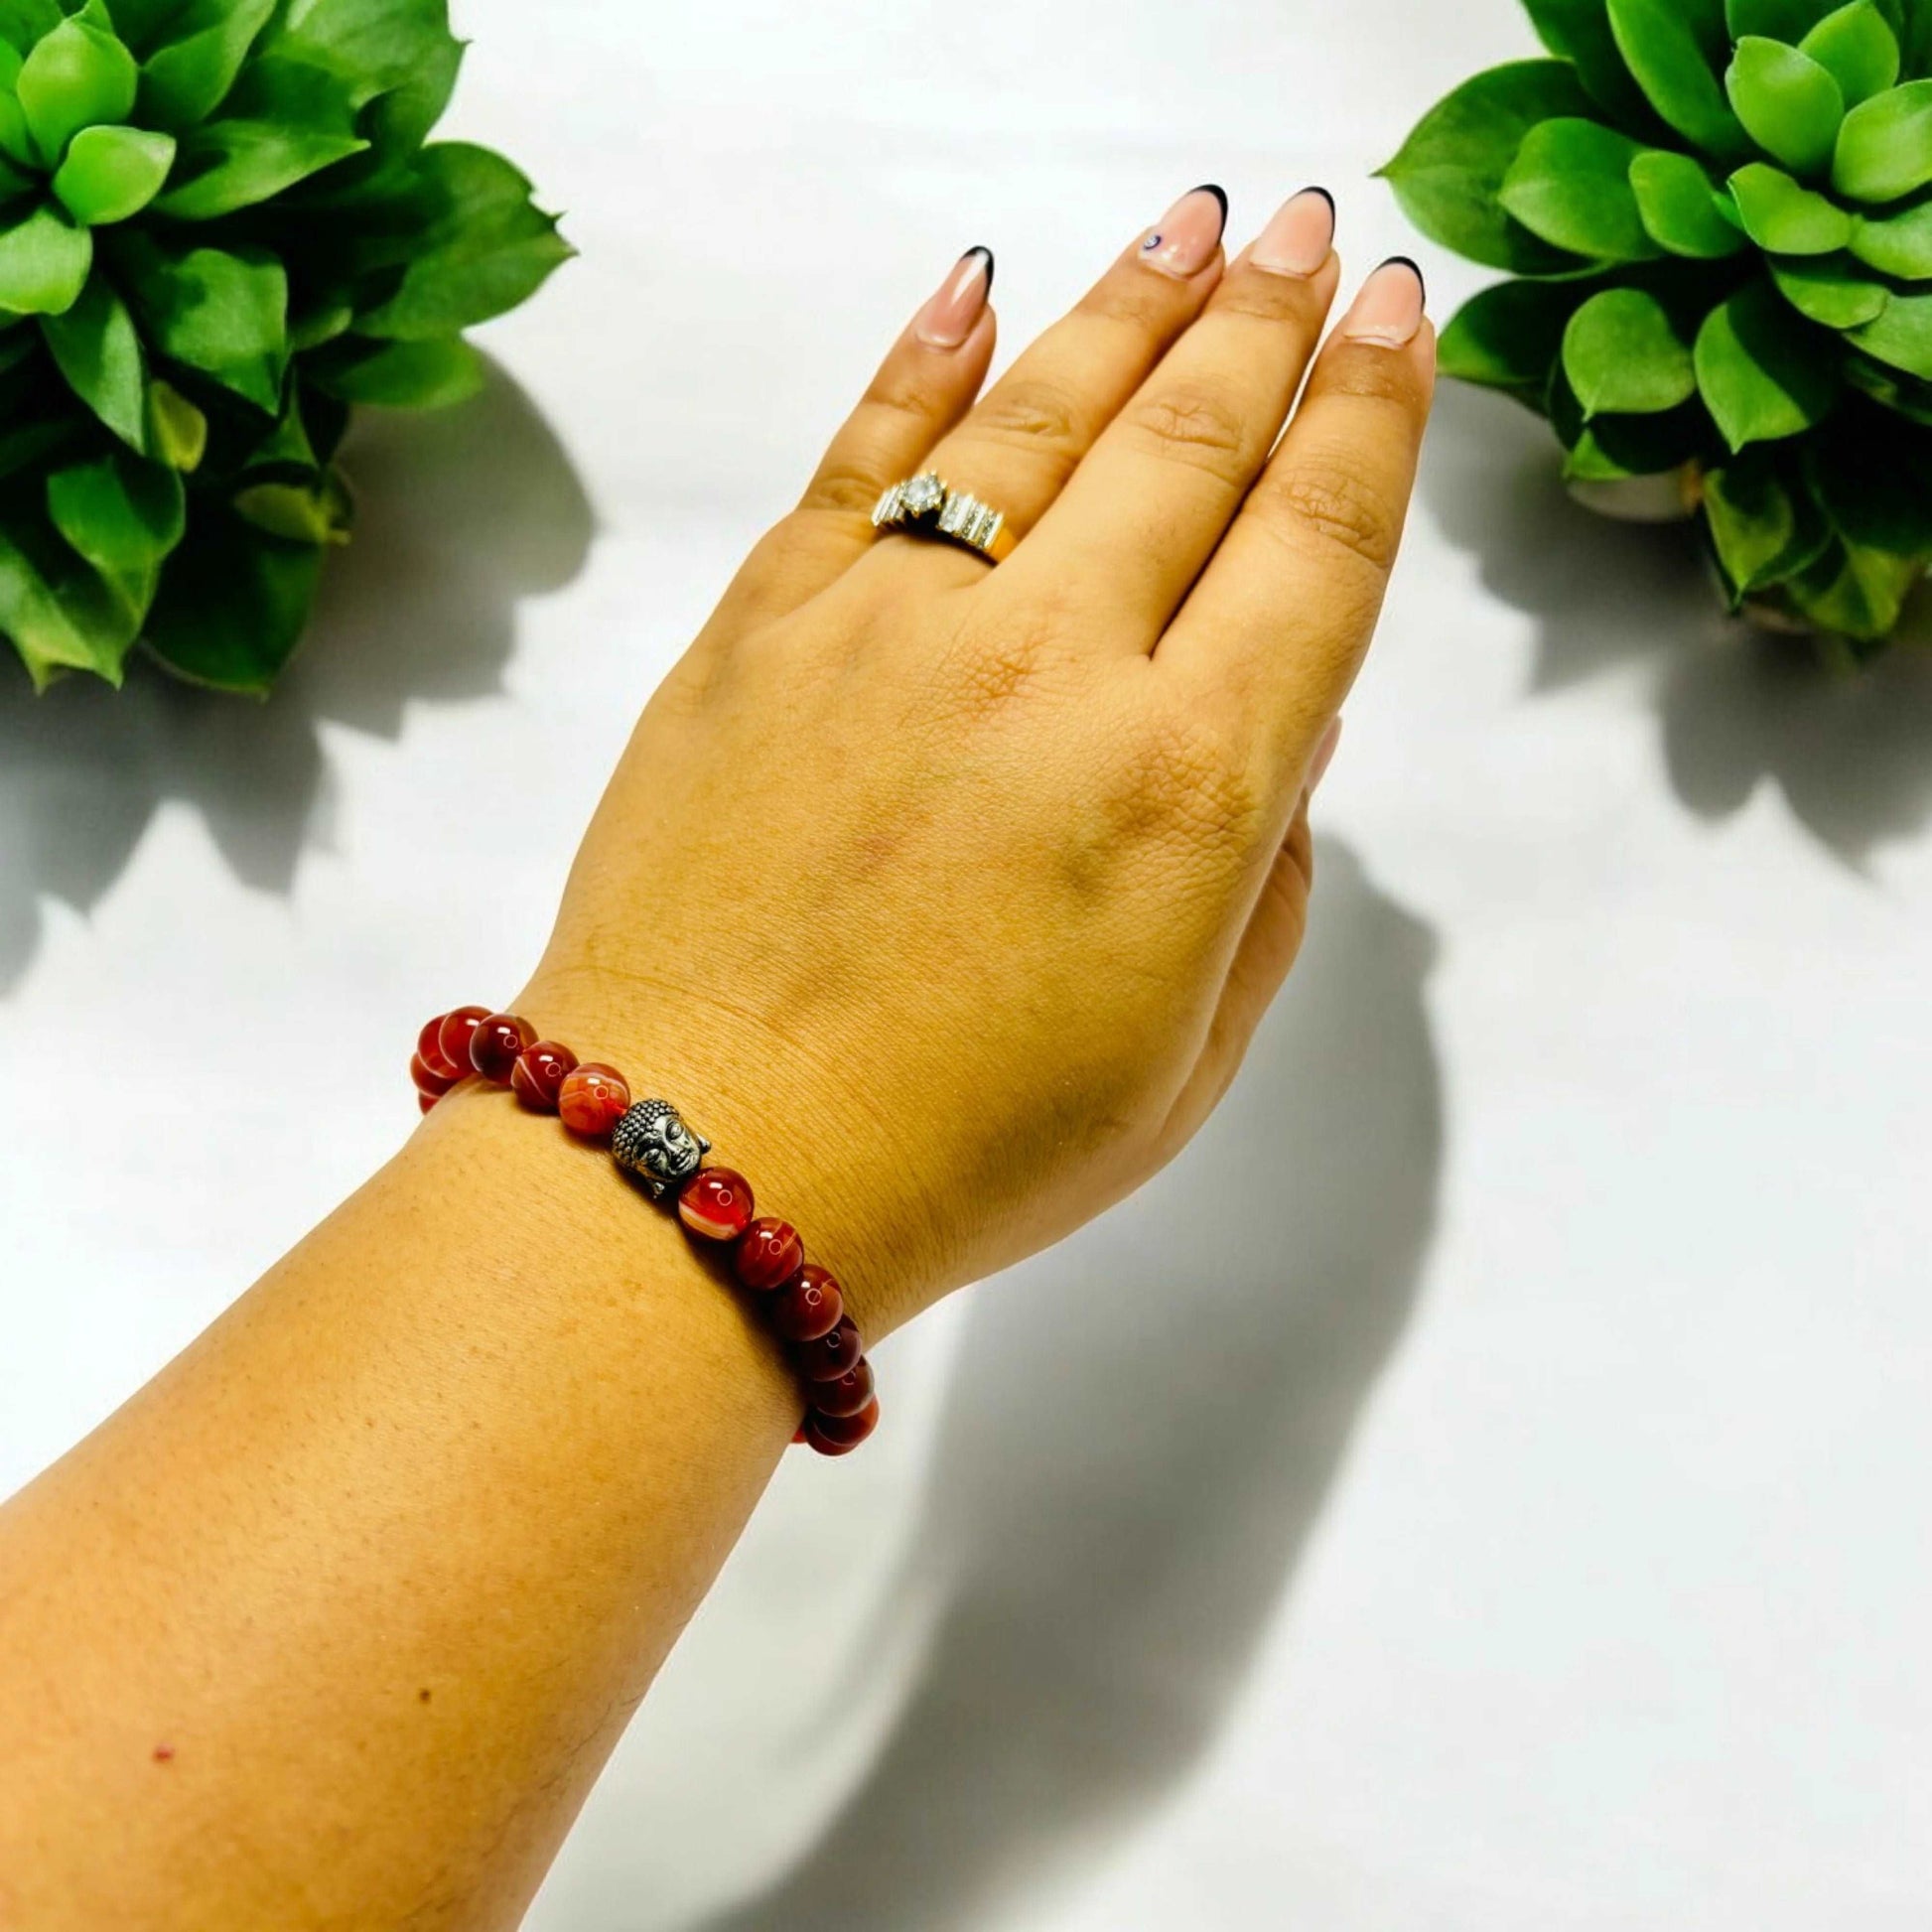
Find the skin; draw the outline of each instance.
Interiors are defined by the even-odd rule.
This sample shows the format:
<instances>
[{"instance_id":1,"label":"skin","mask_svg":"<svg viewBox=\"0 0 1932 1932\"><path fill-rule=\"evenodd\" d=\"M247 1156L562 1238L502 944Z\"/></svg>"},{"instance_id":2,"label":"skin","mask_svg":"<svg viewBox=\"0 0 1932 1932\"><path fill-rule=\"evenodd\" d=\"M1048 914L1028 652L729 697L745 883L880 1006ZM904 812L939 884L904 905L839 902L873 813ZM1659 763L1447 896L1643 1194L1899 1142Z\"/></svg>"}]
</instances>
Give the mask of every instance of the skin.
<instances>
[{"instance_id":1,"label":"skin","mask_svg":"<svg viewBox=\"0 0 1932 1932\"><path fill-rule=\"evenodd\" d=\"M1308 789L1369 641L1399 537L1431 394L1435 343L1333 340L1309 370L1341 271L1282 275L1241 259L1174 274L1136 247L977 404L995 345L991 311L952 348L902 335L794 512L761 542L645 713L580 852L551 945L514 1007L583 1054L648 1072L837 1275L869 1340L1079 1225L1161 1169L1213 1109L1301 945L1311 898ZM607 1159L475 1082L444 1100L400 1154L115 1416L0 1511L0 1927L494 1927L515 1925L601 1765L753 1509L799 1417L789 1374L707 1254L626 1187ZM886 483L929 466L1007 508L1025 540L998 571L958 549L872 532L867 512Z\"/></svg>"}]
</instances>

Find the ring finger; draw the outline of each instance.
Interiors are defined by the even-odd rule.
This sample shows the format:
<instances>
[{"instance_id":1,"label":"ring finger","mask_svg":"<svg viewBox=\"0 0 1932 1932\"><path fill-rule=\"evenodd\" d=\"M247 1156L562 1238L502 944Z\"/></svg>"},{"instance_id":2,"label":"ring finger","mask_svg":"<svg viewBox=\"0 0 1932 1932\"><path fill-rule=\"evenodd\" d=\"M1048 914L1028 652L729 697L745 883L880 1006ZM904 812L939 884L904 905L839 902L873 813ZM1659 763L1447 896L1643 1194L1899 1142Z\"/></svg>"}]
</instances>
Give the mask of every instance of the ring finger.
<instances>
[{"instance_id":1,"label":"ring finger","mask_svg":"<svg viewBox=\"0 0 1932 1932\"><path fill-rule=\"evenodd\" d=\"M1039 338L938 447L925 466L951 485L999 508L1023 539L1060 492L1076 466L1175 340L1200 312L1221 277L1226 201L1222 191L1210 185L1188 192L1123 254L1073 311ZM903 565L910 558L929 573L948 571L963 585L985 575L985 562L949 545L893 542L880 546L880 564Z\"/></svg>"}]
</instances>

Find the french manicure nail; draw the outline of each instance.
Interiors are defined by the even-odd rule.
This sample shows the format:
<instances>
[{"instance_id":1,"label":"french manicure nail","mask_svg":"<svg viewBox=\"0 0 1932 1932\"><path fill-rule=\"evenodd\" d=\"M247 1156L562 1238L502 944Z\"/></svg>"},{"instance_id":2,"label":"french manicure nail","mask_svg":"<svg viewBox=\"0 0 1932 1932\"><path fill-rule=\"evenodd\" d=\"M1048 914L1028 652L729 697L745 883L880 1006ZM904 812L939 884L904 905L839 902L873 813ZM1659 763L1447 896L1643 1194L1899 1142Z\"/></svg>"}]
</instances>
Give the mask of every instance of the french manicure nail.
<instances>
[{"instance_id":1,"label":"french manicure nail","mask_svg":"<svg viewBox=\"0 0 1932 1932\"><path fill-rule=\"evenodd\" d=\"M1338 716L1331 723L1320 740L1311 762L1306 789L1311 796L1319 785L1330 765L1338 748L1342 732L1342 719Z\"/></svg>"},{"instance_id":2,"label":"french manicure nail","mask_svg":"<svg viewBox=\"0 0 1932 1932\"><path fill-rule=\"evenodd\" d=\"M1223 189L1209 183L1195 189L1177 201L1158 224L1144 235L1140 247L1141 258L1149 265L1178 279L1188 279L1207 265L1219 246L1226 222L1228 203Z\"/></svg>"},{"instance_id":3,"label":"french manicure nail","mask_svg":"<svg viewBox=\"0 0 1932 1932\"><path fill-rule=\"evenodd\" d=\"M1336 223L1334 199L1321 187L1309 187L1289 200L1273 216L1251 247L1250 258L1253 265L1276 274L1306 278L1319 269L1332 251Z\"/></svg>"},{"instance_id":4,"label":"french manicure nail","mask_svg":"<svg viewBox=\"0 0 1932 1932\"><path fill-rule=\"evenodd\" d=\"M1338 333L1347 340L1401 348L1413 341L1421 329L1428 297L1422 269L1409 257L1397 256L1382 264L1365 282Z\"/></svg>"},{"instance_id":5,"label":"french manicure nail","mask_svg":"<svg viewBox=\"0 0 1932 1932\"><path fill-rule=\"evenodd\" d=\"M995 264L992 250L979 244L965 252L921 311L914 326L918 339L929 346L945 349L956 348L966 342L985 311L994 280Z\"/></svg>"}]
</instances>

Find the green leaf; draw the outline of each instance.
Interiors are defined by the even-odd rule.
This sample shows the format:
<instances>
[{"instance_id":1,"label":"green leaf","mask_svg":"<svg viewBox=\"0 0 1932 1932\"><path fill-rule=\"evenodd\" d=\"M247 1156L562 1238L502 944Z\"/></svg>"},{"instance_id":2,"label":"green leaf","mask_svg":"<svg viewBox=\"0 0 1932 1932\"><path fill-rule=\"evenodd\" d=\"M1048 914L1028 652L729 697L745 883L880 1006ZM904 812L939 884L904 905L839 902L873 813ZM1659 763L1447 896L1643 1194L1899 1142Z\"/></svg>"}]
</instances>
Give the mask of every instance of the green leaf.
<instances>
[{"instance_id":1,"label":"green leaf","mask_svg":"<svg viewBox=\"0 0 1932 1932\"><path fill-rule=\"evenodd\" d=\"M65 20L37 44L24 60L15 90L42 161L50 168L58 165L71 136L84 126L125 122L135 103L138 73L131 55L113 36L76 18Z\"/></svg>"},{"instance_id":2,"label":"green leaf","mask_svg":"<svg viewBox=\"0 0 1932 1932\"><path fill-rule=\"evenodd\" d=\"M1876 642L1888 637L1898 623L1905 600L1920 575L1920 566L1910 559L1836 541L1818 561L1784 588L1795 607L1825 630L1862 642Z\"/></svg>"},{"instance_id":3,"label":"green leaf","mask_svg":"<svg viewBox=\"0 0 1932 1932\"><path fill-rule=\"evenodd\" d=\"M1848 340L1869 356L1923 379L1932 380L1932 293L1912 294L1894 293L1878 318L1848 333Z\"/></svg>"},{"instance_id":4,"label":"green leaf","mask_svg":"<svg viewBox=\"0 0 1932 1932\"><path fill-rule=\"evenodd\" d=\"M144 615L154 596L163 562L183 538L186 518L185 493L180 476L171 469L122 452L96 460L71 465L49 474L46 486L49 515L68 544L122 596L132 608Z\"/></svg>"},{"instance_id":5,"label":"green leaf","mask_svg":"<svg viewBox=\"0 0 1932 1932\"><path fill-rule=\"evenodd\" d=\"M1731 593L1732 608L1814 564L1833 541L1832 529L1808 491L1788 487L1773 457L1764 450L1750 450L1704 476L1704 505L1713 544Z\"/></svg>"},{"instance_id":6,"label":"green leaf","mask_svg":"<svg viewBox=\"0 0 1932 1932\"><path fill-rule=\"evenodd\" d=\"M1667 474L1704 453L1712 438L1709 420L1701 405L1694 402L1667 412L1643 415L1602 414L1588 420L1560 363L1552 375L1545 408L1560 442L1568 453L1563 475L1571 481L1609 482Z\"/></svg>"},{"instance_id":7,"label":"green leaf","mask_svg":"<svg viewBox=\"0 0 1932 1932\"><path fill-rule=\"evenodd\" d=\"M1587 119L1567 117L1547 121L1529 131L1504 178L1499 197L1506 211L1531 232L1556 246L1598 260L1624 262L1653 257L1660 251L1643 224L1630 178L1632 163L1641 151L1633 140Z\"/></svg>"},{"instance_id":8,"label":"green leaf","mask_svg":"<svg viewBox=\"0 0 1932 1932\"><path fill-rule=\"evenodd\" d=\"M201 371L262 409L276 414L289 351L286 332L287 278L280 261L262 249L165 248L151 237L123 230L117 238L115 260L152 343L162 353Z\"/></svg>"},{"instance_id":9,"label":"green leaf","mask_svg":"<svg viewBox=\"0 0 1932 1932\"><path fill-rule=\"evenodd\" d=\"M1650 109L1622 60L1609 25L1606 0L1524 0L1536 31L1549 52L1572 66L1591 98L1626 125L1642 125L1651 121Z\"/></svg>"},{"instance_id":10,"label":"green leaf","mask_svg":"<svg viewBox=\"0 0 1932 1932\"><path fill-rule=\"evenodd\" d=\"M76 300L87 279L94 251L91 235L51 205L43 204L0 234L0 307L19 315L64 313Z\"/></svg>"},{"instance_id":11,"label":"green leaf","mask_svg":"<svg viewBox=\"0 0 1932 1932\"><path fill-rule=\"evenodd\" d=\"M23 56L43 37L61 24L64 15L57 0L0 0L0 40Z\"/></svg>"},{"instance_id":12,"label":"green leaf","mask_svg":"<svg viewBox=\"0 0 1932 1932\"><path fill-rule=\"evenodd\" d=\"M1823 419L1838 394L1839 376L1835 360L1821 352L1821 338L1781 300L1768 280L1749 284L1710 315L1699 335L1694 353L1700 391L1732 451L1754 444L1798 435Z\"/></svg>"},{"instance_id":13,"label":"green leaf","mask_svg":"<svg viewBox=\"0 0 1932 1932\"><path fill-rule=\"evenodd\" d=\"M1932 279L1932 200L1901 212L1885 218L1867 218L1860 222L1850 244L1850 253L1878 272L1911 282Z\"/></svg>"},{"instance_id":14,"label":"green leaf","mask_svg":"<svg viewBox=\"0 0 1932 1932\"><path fill-rule=\"evenodd\" d=\"M1750 144L1718 79L1718 69L1728 54L1729 38L1721 0L1608 0L1608 14L1616 43L1638 84L1661 117L1698 146L1722 160L1742 160Z\"/></svg>"},{"instance_id":15,"label":"green leaf","mask_svg":"<svg viewBox=\"0 0 1932 1932\"><path fill-rule=\"evenodd\" d=\"M312 483L252 483L237 491L231 501L237 516L267 534L314 545L342 545L348 542L353 523L353 507L345 484L338 472L331 471Z\"/></svg>"},{"instance_id":16,"label":"green leaf","mask_svg":"<svg viewBox=\"0 0 1932 1932\"><path fill-rule=\"evenodd\" d=\"M1642 223L1653 240L1672 254L1701 259L1722 259L1742 251L1748 244L1746 235L1721 210L1714 186L1702 166L1688 155L1653 148L1635 155L1628 174Z\"/></svg>"},{"instance_id":17,"label":"green leaf","mask_svg":"<svg viewBox=\"0 0 1932 1932\"><path fill-rule=\"evenodd\" d=\"M208 440L208 423L203 412L165 381L157 379L149 385L147 400L147 442L153 454L179 472L192 475L202 464Z\"/></svg>"},{"instance_id":18,"label":"green leaf","mask_svg":"<svg viewBox=\"0 0 1932 1932\"><path fill-rule=\"evenodd\" d=\"M1897 37L1873 0L1854 0L1818 24L1803 39L1800 50L1833 75L1848 109L1893 87L1901 70L1901 53Z\"/></svg>"},{"instance_id":19,"label":"green leaf","mask_svg":"<svg viewBox=\"0 0 1932 1932\"><path fill-rule=\"evenodd\" d=\"M131 315L106 275L98 271L91 274L78 300L63 315L44 318L41 329L53 357L69 388L117 436L137 453L146 450L146 384L143 352Z\"/></svg>"},{"instance_id":20,"label":"green leaf","mask_svg":"<svg viewBox=\"0 0 1932 1932\"><path fill-rule=\"evenodd\" d=\"M1801 176L1822 172L1832 159L1839 130L1845 118L1845 101L1838 82L1827 69L1799 50L1769 39L1749 36L1738 42L1726 77L1726 89L1736 116L1758 146Z\"/></svg>"},{"instance_id":21,"label":"green leaf","mask_svg":"<svg viewBox=\"0 0 1932 1932\"><path fill-rule=\"evenodd\" d=\"M1831 254L1847 248L1856 227L1852 216L1825 197L1803 188L1789 176L1764 163L1752 163L1735 172L1728 186L1747 233L1761 248L1774 253L1797 256Z\"/></svg>"},{"instance_id":22,"label":"green leaf","mask_svg":"<svg viewBox=\"0 0 1932 1932\"><path fill-rule=\"evenodd\" d=\"M139 632L141 614L118 589L85 564L59 536L39 501L27 499L17 487L0 507L0 631L11 638L37 688L44 689L61 670L87 670L118 686L125 656Z\"/></svg>"},{"instance_id":23,"label":"green leaf","mask_svg":"<svg viewBox=\"0 0 1932 1932\"><path fill-rule=\"evenodd\" d=\"M1837 4L1837 0L1728 0L1726 11L1727 31L1733 40L1755 35L1796 45Z\"/></svg>"},{"instance_id":24,"label":"green leaf","mask_svg":"<svg viewBox=\"0 0 1932 1932\"><path fill-rule=\"evenodd\" d=\"M90 126L75 135L52 184L54 193L76 219L89 227L123 221L150 204L166 180L177 149L172 136L127 126Z\"/></svg>"},{"instance_id":25,"label":"green leaf","mask_svg":"<svg viewBox=\"0 0 1932 1932\"><path fill-rule=\"evenodd\" d=\"M1899 370L1885 366L1858 352L1847 354L1844 363L1845 378L1852 388L1909 422L1932 428L1932 382L1922 382Z\"/></svg>"},{"instance_id":26,"label":"green leaf","mask_svg":"<svg viewBox=\"0 0 1932 1932\"><path fill-rule=\"evenodd\" d=\"M356 136L267 121L238 119L217 121L184 135L180 183L157 203L157 212L179 220L207 220L268 200L336 162L364 150L369 144Z\"/></svg>"},{"instance_id":27,"label":"green leaf","mask_svg":"<svg viewBox=\"0 0 1932 1932\"><path fill-rule=\"evenodd\" d=\"M167 42L149 55L141 71L139 103L143 121L178 132L202 123L224 99L242 68L250 48L273 12L276 0L204 0L179 12L169 24Z\"/></svg>"},{"instance_id":28,"label":"green leaf","mask_svg":"<svg viewBox=\"0 0 1932 1932\"><path fill-rule=\"evenodd\" d=\"M357 320L361 334L412 341L447 337L509 310L528 298L573 251L556 231L556 218L533 207L528 181L500 155L469 144L447 143L424 148L413 166L410 195L425 216L421 235L389 297Z\"/></svg>"},{"instance_id":29,"label":"green leaf","mask_svg":"<svg viewBox=\"0 0 1932 1932\"><path fill-rule=\"evenodd\" d=\"M1551 247L1513 221L1496 200L1506 173L1528 131L1547 119L1589 115L1591 104L1572 69L1560 60L1512 64L1477 74L1432 109L1380 174L1392 184L1405 214L1428 238L1480 264L1528 275L1559 275L1585 266L1577 257Z\"/></svg>"},{"instance_id":30,"label":"green leaf","mask_svg":"<svg viewBox=\"0 0 1932 1932\"><path fill-rule=\"evenodd\" d=\"M434 62L449 37L447 0L291 0L263 45L302 58L318 58L352 79L363 102L404 84Z\"/></svg>"},{"instance_id":31,"label":"green leaf","mask_svg":"<svg viewBox=\"0 0 1932 1932\"><path fill-rule=\"evenodd\" d=\"M1840 194L1868 205L1895 201L1932 182L1932 78L1897 87L1866 100L1848 114L1838 138L1832 183Z\"/></svg>"},{"instance_id":32,"label":"green leaf","mask_svg":"<svg viewBox=\"0 0 1932 1932\"><path fill-rule=\"evenodd\" d=\"M307 623L322 570L323 548L267 536L224 507L198 508L186 540L171 560L145 630L147 646L169 669L195 682L237 693L265 695L291 655Z\"/></svg>"},{"instance_id":33,"label":"green leaf","mask_svg":"<svg viewBox=\"0 0 1932 1932\"><path fill-rule=\"evenodd\" d=\"M1891 299L1889 290L1861 273L1846 256L1770 262L1769 267L1778 290L1795 309L1812 321L1838 331L1852 330L1880 316Z\"/></svg>"},{"instance_id":34,"label":"green leaf","mask_svg":"<svg viewBox=\"0 0 1932 1932\"><path fill-rule=\"evenodd\" d=\"M1563 342L1563 365L1572 388L1589 419L1604 413L1655 414L1675 408L1697 393L1697 379L1690 346L1678 336L1665 309L1653 296L1636 289L1613 289L1586 301L1569 324Z\"/></svg>"},{"instance_id":35,"label":"green leaf","mask_svg":"<svg viewBox=\"0 0 1932 1932\"><path fill-rule=\"evenodd\" d=\"M439 408L466 400L481 390L484 377L481 356L461 338L371 343L350 337L304 365L306 376L325 391L347 402L400 408Z\"/></svg>"},{"instance_id":36,"label":"green leaf","mask_svg":"<svg viewBox=\"0 0 1932 1932\"><path fill-rule=\"evenodd\" d=\"M382 163L400 163L419 151L446 109L456 85L465 53L464 44L446 32L414 62L407 76L372 102L365 112L364 129L370 139L374 159Z\"/></svg>"},{"instance_id":37,"label":"green leaf","mask_svg":"<svg viewBox=\"0 0 1932 1932\"><path fill-rule=\"evenodd\" d=\"M1506 282L1477 295L1461 309L1443 332L1438 347L1440 370L1455 379L1507 391L1541 411L1550 376L1561 351L1564 330L1583 296L1575 284L1522 281Z\"/></svg>"}]
</instances>

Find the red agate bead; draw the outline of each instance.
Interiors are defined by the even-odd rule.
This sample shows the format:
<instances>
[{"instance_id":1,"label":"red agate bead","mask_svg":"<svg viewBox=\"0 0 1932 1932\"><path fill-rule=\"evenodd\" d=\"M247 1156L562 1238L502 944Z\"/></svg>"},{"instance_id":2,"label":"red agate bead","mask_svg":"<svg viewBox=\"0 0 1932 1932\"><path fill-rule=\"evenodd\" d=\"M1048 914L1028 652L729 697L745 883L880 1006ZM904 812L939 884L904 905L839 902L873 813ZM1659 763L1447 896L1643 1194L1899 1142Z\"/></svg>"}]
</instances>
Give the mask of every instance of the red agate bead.
<instances>
[{"instance_id":1,"label":"red agate bead","mask_svg":"<svg viewBox=\"0 0 1932 1932\"><path fill-rule=\"evenodd\" d=\"M557 1108L563 1123L575 1133L592 1138L605 1138L631 1105L629 1088L622 1075L607 1064L582 1062L567 1073L557 1096Z\"/></svg>"},{"instance_id":2,"label":"red agate bead","mask_svg":"<svg viewBox=\"0 0 1932 1932\"><path fill-rule=\"evenodd\" d=\"M863 1358L838 1380L813 1383L811 1391L812 1408L820 1415L837 1418L856 1416L873 1400L875 1389L874 1377L869 1361Z\"/></svg>"},{"instance_id":3,"label":"red agate bead","mask_svg":"<svg viewBox=\"0 0 1932 1932\"><path fill-rule=\"evenodd\" d=\"M848 1317L842 1317L831 1332L810 1341L793 1343L792 1358L807 1382L833 1381L843 1377L863 1358L863 1345L856 1324Z\"/></svg>"},{"instance_id":4,"label":"red agate bead","mask_svg":"<svg viewBox=\"0 0 1932 1932\"><path fill-rule=\"evenodd\" d=\"M876 1429L879 1419L879 1405L876 1398L856 1415L845 1418L829 1416L815 1410L808 1415L804 1427L808 1444L821 1454L840 1455L847 1453L864 1442Z\"/></svg>"},{"instance_id":5,"label":"red agate bead","mask_svg":"<svg viewBox=\"0 0 1932 1932\"><path fill-rule=\"evenodd\" d=\"M776 1289L798 1271L805 1257L801 1237L792 1225L776 1217L762 1217L751 1222L738 1242L733 1259L738 1280L748 1288L764 1294Z\"/></svg>"},{"instance_id":6,"label":"red agate bead","mask_svg":"<svg viewBox=\"0 0 1932 1932\"><path fill-rule=\"evenodd\" d=\"M799 1343L811 1342L830 1334L838 1325L844 1312L841 1291L829 1271L808 1262L774 1294L768 1306L769 1319L779 1334Z\"/></svg>"},{"instance_id":7,"label":"red agate bead","mask_svg":"<svg viewBox=\"0 0 1932 1932\"><path fill-rule=\"evenodd\" d=\"M457 1083L455 1077L444 1075L426 1062L424 1056L419 1052L411 1057L410 1068L411 1078L419 1093L432 1099L439 1098Z\"/></svg>"},{"instance_id":8,"label":"red agate bead","mask_svg":"<svg viewBox=\"0 0 1932 1932\"><path fill-rule=\"evenodd\" d=\"M489 1017L489 1009L478 1006L466 1006L453 1010L443 1018L438 1029L438 1045L442 1060L454 1067L458 1078L464 1077L473 1070L470 1048L473 1035L482 1022Z\"/></svg>"},{"instance_id":9,"label":"red agate bead","mask_svg":"<svg viewBox=\"0 0 1932 1932\"><path fill-rule=\"evenodd\" d=\"M485 1017L474 1030L469 1042L470 1061L475 1071L500 1085L510 1080L516 1060L525 1049L536 1043L536 1032L529 1022L518 1016L501 1013Z\"/></svg>"},{"instance_id":10,"label":"red agate bead","mask_svg":"<svg viewBox=\"0 0 1932 1932\"><path fill-rule=\"evenodd\" d=\"M525 1049L515 1060L511 1073L511 1085L518 1098L527 1106L539 1112L557 1112L560 1089L565 1079L577 1065L576 1055L567 1047L552 1041L538 1041Z\"/></svg>"},{"instance_id":11,"label":"red agate bead","mask_svg":"<svg viewBox=\"0 0 1932 1932\"><path fill-rule=\"evenodd\" d=\"M688 1180L679 1192L677 1206L681 1221L693 1232L705 1238L720 1241L735 1240L746 1230L753 1216L754 1200L751 1184L737 1172L721 1167L702 1170Z\"/></svg>"},{"instance_id":12,"label":"red agate bead","mask_svg":"<svg viewBox=\"0 0 1932 1932\"><path fill-rule=\"evenodd\" d=\"M419 1035L417 1055L428 1069L447 1084L453 1084L470 1070L467 1055L460 1063L452 1061L445 1055L441 1042L441 1031L449 1015L439 1015L424 1026Z\"/></svg>"}]
</instances>

